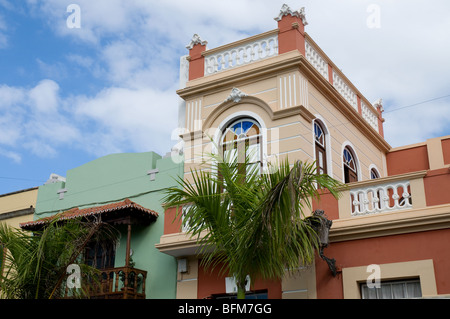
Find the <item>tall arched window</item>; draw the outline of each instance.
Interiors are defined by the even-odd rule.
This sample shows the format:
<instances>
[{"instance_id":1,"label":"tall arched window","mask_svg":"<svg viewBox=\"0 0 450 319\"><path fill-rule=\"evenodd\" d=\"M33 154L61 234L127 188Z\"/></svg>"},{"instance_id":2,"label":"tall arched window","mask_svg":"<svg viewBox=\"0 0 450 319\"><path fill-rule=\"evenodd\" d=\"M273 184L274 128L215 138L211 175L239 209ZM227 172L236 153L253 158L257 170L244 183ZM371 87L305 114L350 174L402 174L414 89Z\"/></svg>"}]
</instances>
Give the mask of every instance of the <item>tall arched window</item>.
<instances>
[{"instance_id":1,"label":"tall arched window","mask_svg":"<svg viewBox=\"0 0 450 319\"><path fill-rule=\"evenodd\" d=\"M344 148L343 155L344 177L344 182L347 183L356 182L358 179L357 165L355 156L353 150L349 147L348 146Z\"/></svg>"},{"instance_id":2,"label":"tall arched window","mask_svg":"<svg viewBox=\"0 0 450 319\"><path fill-rule=\"evenodd\" d=\"M314 124L315 146L316 165L316 169L317 173L322 174L327 174L327 166L326 147L326 143L325 132L322 125L317 121L315 121Z\"/></svg>"},{"instance_id":3,"label":"tall arched window","mask_svg":"<svg viewBox=\"0 0 450 319\"><path fill-rule=\"evenodd\" d=\"M233 159L236 155L239 163L244 163L246 155L248 156L250 165L259 166L260 169L262 164L261 148L262 138L261 129L259 123L250 118L241 118L229 124L223 133L220 148L225 159L229 156Z\"/></svg>"}]
</instances>

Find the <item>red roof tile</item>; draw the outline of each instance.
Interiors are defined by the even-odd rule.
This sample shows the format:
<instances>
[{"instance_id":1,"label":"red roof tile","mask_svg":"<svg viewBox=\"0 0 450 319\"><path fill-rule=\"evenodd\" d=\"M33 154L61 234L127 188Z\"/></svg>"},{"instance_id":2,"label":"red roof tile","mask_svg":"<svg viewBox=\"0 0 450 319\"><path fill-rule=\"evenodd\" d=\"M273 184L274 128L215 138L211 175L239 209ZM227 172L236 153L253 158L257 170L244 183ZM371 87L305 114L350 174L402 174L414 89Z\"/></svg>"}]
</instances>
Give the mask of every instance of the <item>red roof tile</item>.
<instances>
[{"instance_id":1,"label":"red roof tile","mask_svg":"<svg viewBox=\"0 0 450 319\"><path fill-rule=\"evenodd\" d=\"M98 215L105 213L124 210L129 209L135 209L154 218L158 217L158 213L150 209L148 209L126 198L124 201L112 203L100 206L96 206L82 209L74 208L64 212L51 216L39 219L39 220L22 223L20 225L21 228L25 229L36 226L43 225L47 223L57 216L62 220L73 219L79 217L85 217L89 216Z\"/></svg>"}]
</instances>

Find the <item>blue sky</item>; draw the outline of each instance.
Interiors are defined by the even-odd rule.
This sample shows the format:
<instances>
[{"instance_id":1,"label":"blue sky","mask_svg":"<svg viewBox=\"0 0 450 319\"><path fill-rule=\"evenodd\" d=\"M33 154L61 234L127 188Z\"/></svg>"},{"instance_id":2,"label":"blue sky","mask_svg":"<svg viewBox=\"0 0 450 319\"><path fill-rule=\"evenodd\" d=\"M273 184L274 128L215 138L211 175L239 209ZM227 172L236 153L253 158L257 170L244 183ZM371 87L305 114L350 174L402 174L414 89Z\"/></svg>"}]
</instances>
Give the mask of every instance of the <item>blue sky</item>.
<instances>
[{"instance_id":1,"label":"blue sky","mask_svg":"<svg viewBox=\"0 0 450 319\"><path fill-rule=\"evenodd\" d=\"M163 156L176 142L171 135L177 127L178 97L175 92L178 87L179 58L187 53L186 46L194 33L198 33L211 48L276 28L275 18L284 2L294 9L305 7L308 24L306 30L319 45L371 102L383 97L386 112L385 137L393 147L424 141L428 138L450 134L450 43L448 35L450 31L450 2L443 0L422 1L390 0L314 0L292 1L265 0L193 1L167 0L0 0L0 194L41 185L54 173L65 176L67 171L94 159L111 153L155 151ZM81 28L69 28L67 7L71 4L80 6ZM367 22L374 6L379 9L379 26L371 29Z\"/></svg>"}]
</instances>

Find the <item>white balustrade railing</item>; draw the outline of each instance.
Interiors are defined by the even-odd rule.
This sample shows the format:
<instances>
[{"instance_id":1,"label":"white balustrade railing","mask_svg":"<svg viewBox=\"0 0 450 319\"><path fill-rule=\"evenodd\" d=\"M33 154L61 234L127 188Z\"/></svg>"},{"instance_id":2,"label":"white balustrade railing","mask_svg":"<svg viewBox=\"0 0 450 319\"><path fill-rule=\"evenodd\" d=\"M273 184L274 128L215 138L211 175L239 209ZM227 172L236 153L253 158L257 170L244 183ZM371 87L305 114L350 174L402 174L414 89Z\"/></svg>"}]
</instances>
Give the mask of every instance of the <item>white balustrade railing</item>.
<instances>
[{"instance_id":1,"label":"white balustrade railing","mask_svg":"<svg viewBox=\"0 0 450 319\"><path fill-rule=\"evenodd\" d=\"M371 110L362 100L361 102L361 108L362 116L377 132L378 130L378 115Z\"/></svg>"},{"instance_id":2,"label":"white balustrade railing","mask_svg":"<svg viewBox=\"0 0 450 319\"><path fill-rule=\"evenodd\" d=\"M350 104L355 110L359 110L358 109L357 95L354 92L349 86L337 73L338 72L333 72L333 84L336 89Z\"/></svg>"},{"instance_id":3,"label":"white balustrade railing","mask_svg":"<svg viewBox=\"0 0 450 319\"><path fill-rule=\"evenodd\" d=\"M398 181L396 182L379 184L353 189L350 190L350 198L352 210L352 216L356 216L376 213L387 212L412 208L412 199L409 181Z\"/></svg>"},{"instance_id":4,"label":"white balustrade railing","mask_svg":"<svg viewBox=\"0 0 450 319\"><path fill-rule=\"evenodd\" d=\"M258 39L216 52L205 55L205 75L208 75L261 60L278 55L278 35L272 35L274 34Z\"/></svg>"},{"instance_id":5,"label":"white balustrade railing","mask_svg":"<svg viewBox=\"0 0 450 319\"><path fill-rule=\"evenodd\" d=\"M329 75L328 72L328 64L324 58L318 53L310 43L306 41L305 46L306 59L314 66L314 68L328 80Z\"/></svg>"}]
</instances>

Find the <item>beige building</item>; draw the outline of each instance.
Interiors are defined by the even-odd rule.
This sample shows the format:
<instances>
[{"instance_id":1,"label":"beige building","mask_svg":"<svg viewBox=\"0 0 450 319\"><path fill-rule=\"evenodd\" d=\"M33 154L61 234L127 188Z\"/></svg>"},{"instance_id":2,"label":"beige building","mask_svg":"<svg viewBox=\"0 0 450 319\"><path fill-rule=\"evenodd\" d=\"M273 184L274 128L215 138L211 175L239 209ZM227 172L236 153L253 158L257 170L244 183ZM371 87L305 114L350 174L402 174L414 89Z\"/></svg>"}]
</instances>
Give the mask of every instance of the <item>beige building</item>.
<instances>
[{"instance_id":1,"label":"beige building","mask_svg":"<svg viewBox=\"0 0 450 319\"><path fill-rule=\"evenodd\" d=\"M33 218L33 216L36 204L38 187L18 191L1 195L0 196L0 222L5 223L15 228L19 228L19 224L28 221Z\"/></svg>"},{"instance_id":2,"label":"beige building","mask_svg":"<svg viewBox=\"0 0 450 319\"><path fill-rule=\"evenodd\" d=\"M32 219L35 210L38 188L37 187L0 195L0 223L4 223L14 228L20 229L19 224ZM0 272L3 271L3 258L5 251L0 242Z\"/></svg>"},{"instance_id":3,"label":"beige building","mask_svg":"<svg viewBox=\"0 0 450 319\"><path fill-rule=\"evenodd\" d=\"M383 283L383 289L405 294L410 291L409 297L446 295L450 293L450 278L444 269L449 265L450 258L443 245L449 238L450 197L448 191L450 184L450 136L432 139L420 144L393 149L384 139L383 124L383 106L381 98L371 104L304 30L307 23L304 9L294 11L284 4L276 18L277 28L267 32L213 49L206 48L208 43L195 34L188 46L189 56L181 58L181 88L177 92L182 99L180 107L180 123L186 127L182 135L185 160L184 179L191 181L191 169L198 168L208 152L238 152L233 146L234 141L244 138L255 152L253 160L264 172L270 163L288 157L291 162L298 160L316 162L318 171L329 175L349 186L338 201L325 193L321 201L314 204L314 209L323 209L333 224L329 234L331 242L325 253L336 259L336 274L332 276L325 261L318 259L313 267L299 271L299 276L276 281L255 283L253 293L269 298L366 298L374 296L363 283L372 274L367 272L370 265L375 265L380 272L375 274ZM229 295L230 278L206 271L200 266L196 254L197 244L182 230L181 221L172 224L175 209L169 208L165 215L165 231L157 246L160 251L178 258L182 266L178 275L177 298L211 298Z\"/></svg>"}]
</instances>

